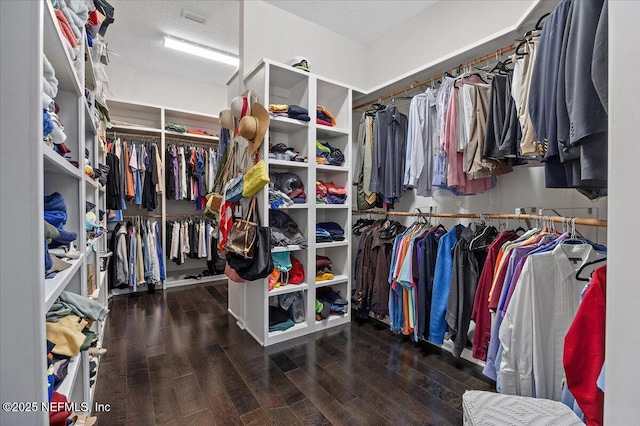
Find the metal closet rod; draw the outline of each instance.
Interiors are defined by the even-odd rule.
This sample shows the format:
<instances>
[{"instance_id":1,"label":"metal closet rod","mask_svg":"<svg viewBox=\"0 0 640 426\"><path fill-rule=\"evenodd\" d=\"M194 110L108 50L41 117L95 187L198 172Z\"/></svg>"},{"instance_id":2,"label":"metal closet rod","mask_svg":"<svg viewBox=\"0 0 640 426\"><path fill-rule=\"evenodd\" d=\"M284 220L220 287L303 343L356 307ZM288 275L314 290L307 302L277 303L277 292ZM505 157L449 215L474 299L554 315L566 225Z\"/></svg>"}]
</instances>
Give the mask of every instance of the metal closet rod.
<instances>
[{"instance_id":1,"label":"metal closet rod","mask_svg":"<svg viewBox=\"0 0 640 426\"><path fill-rule=\"evenodd\" d=\"M142 139L155 139L160 140L161 136L157 134L145 133L130 133L115 131L111 129L107 130L108 133L113 133L116 137L121 136Z\"/></svg>"},{"instance_id":2,"label":"metal closet rod","mask_svg":"<svg viewBox=\"0 0 640 426\"><path fill-rule=\"evenodd\" d=\"M211 141L201 140L182 138L177 138L173 136L166 136L164 141L168 144L177 144L192 145L209 146L213 146L215 147L219 146L219 141Z\"/></svg>"},{"instance_id":3,"label":"metal closet rod","mask_svg":"<svg viewBox=\"0 0 640 426\"><path fill-rule=\"evenodd\" d=\"M543 216L527 214L486 214L464 213L423 213L401 212L369 211L370 210L351 210L354 215L364 215L369 214L387 216L418 217L430 218L431 217L444 218L489 219L502 219L525 220L531 220L550 221L556 223L566 223L569 221L578 225L582 225L600 227L607 227L607 220L584 218L577 218L558 216Z\"/></svg>"},{"instance_id":4,"label":"metal closet rod","mask_svg":"<svg viewBox=\"0 0 640 426\"><path fill-rule=\"evenodd\" d=\"M357 110L361 108L369 106L373 103L377 102L405 94L409 91L421 86L429 84L443 78L447 73L467 67L474 66L478 64L498 57L516 49L516 44L512 44L510 45L499 49L494 52L472 60L466 63L450 69L442 73L433 76L421 81L415 82L404 88L370 101L352 107L352 110Z\"/></svg>"},{"instance_id":5,"label":"metal closet rod","mask_svg":"<svg viewBox=\"0 0 640 426\"><path fill-rule=\"evenodd\" d=\"M165 214L164 217L167 218L194 218L208 220L213 220L202 215L198 214L191 214ZM162 218L162 215L150 214L141 214L137 215L123 215L123 218Z\"/></svg>"}]
</instances>

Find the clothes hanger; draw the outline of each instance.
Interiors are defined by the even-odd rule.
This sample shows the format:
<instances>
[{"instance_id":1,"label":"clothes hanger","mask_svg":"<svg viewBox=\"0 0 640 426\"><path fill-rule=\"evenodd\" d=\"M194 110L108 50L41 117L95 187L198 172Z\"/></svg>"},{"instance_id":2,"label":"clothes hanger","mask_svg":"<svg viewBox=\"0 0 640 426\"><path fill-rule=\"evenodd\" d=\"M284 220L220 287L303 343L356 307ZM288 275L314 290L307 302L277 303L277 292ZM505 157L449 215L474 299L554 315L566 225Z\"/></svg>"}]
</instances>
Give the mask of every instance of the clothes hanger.
<instances>
[{"instance_id":1,"label":"clothes hanger","mask_svg":"<svg viewBox=\"0 0 640 426\"><path fill-rule=\"evenodd\" d=\"M537 22L534 28L536 30L542 30L547 17L551 14L549 13L545 13L547 14L542 15Z\"/></svg>"},{"instance_id":2,"label":"clothes hanger","mask_svg":"<svg viewBox=\"0 0 640 426\"><path fill-rule=\"evenodd\" d=\"M589 278L583 277L580 276L583 271L588 267L594 265L607 261L607 257L599 259L589 262L585 263L584 265L580 267L578 271L576 273L576 280L585 282L589 282L595 270L591 273Z\"/></svg>"}]
</instances>

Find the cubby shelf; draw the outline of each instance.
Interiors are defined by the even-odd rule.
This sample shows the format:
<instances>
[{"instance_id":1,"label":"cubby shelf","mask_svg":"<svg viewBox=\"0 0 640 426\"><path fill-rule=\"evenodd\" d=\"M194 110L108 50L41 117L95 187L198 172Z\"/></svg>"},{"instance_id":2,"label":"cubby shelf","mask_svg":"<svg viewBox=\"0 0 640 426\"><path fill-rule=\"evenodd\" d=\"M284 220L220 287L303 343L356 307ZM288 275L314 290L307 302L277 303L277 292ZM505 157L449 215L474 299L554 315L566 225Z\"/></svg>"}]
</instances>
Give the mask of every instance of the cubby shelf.
<instances>
[{"instance_id":1,"label":"cubby shelf","mask_svg":"<svg viewBox=\"0 0 640 426\"><path fill-rule=\"evenodd\" d=\"M268 296L276 296L276 295L292 293L294 292L307 290L309 287L309 285L305 283L299 284L289 284L276 288L272 290L268 291Z\"/></svg>"},{"instance_id":2,"label":"cubby shelf","mask_svg":"<svg viewBox=\"0 0 640 426\"><path fill-rule=\"evenodd\" d=\"M336 275L335 274L334 279L330 280L318 281L315 282L315 287L317 288L339 284L344 283L349 281L349 277L345 275Z\"/></svg>"},{"instance_id":3,"label":"cubby shelf","mask_svg":"<svg viewBox=\"0 0 640 426\"><path fill-rule=\"evenodd\" d=\"M85 255L84 253L80 255L79 259L68 260L71 265L70 267L58 273L51 279L45 279L44 283L45 287L45 298L44 302L45 312L48 311L58 297L65 289L71 280L78 272L83 264Z\"/></svg>"},{"instance_id":4,"label":"cubby shelf","mask_svg":"<svg viewBox=\"0 0 640 426\"><path fill-rule=\"evenodd\" d=\"M306 162L302 162L283 160L279 160L269 159L268 161L269 167L274 166L274 168L278 168L282 167L287 168L309 168L309 164Z\"/></svg>"},{"instance_id":5,"label":"cubby shelf","mask_svg":"<svg viewBox=\"0 0 640 426\"><path fill-rule=\"evenodd\" d=\"M262 345L267 346L342 324L349 320L348 314L340 320L333 319L316 323L315 318L316 289L331 284L339 285L342 294L350 294L351 280L347 273L351 255L349 248L350 241L344 241L316 244L313 231L319 222L336 221L345 231L345 235L350 235L351 223L350 199L351 195L351 172L349 167L351 155L351 88L310 73L304 72L267 59L245 77L245 87L254 91L259 99L263 99L265 105L274 104L297 105L308 109L311 121L307 122L283 117L271 117L268 136L271 145L282 143L310 159L306 163L268 158L268 143L262 144L262 154L270 171L284 171L298 175L303 182L308 203L278 207L291 216L308 241L308 248L302 249L298 246L274 247L271 253L296 252L295 256L302 264L308 281L303 285L289 285L266 292L267 279L261 280L261 285L238 284L229 282L229 310L238 320L238 324L242 326ZM268 332L269 305L273 296L302 290L305 309L305 321L283 332ZM346 188L347 202L341 205L316 204L314 193L317 178ZM346 166L326 166L315 164L316 140L325 141L343 152ZM318 250L324 255L334 257L336 279L320 283L314 282L316 270L315 263ZM316 124L316 105L324 105L336 119L337 126L331 127ZM266 189L259 196L260 216L264 225L268 224L269 197Z\"/></svg>"}]
</instances>

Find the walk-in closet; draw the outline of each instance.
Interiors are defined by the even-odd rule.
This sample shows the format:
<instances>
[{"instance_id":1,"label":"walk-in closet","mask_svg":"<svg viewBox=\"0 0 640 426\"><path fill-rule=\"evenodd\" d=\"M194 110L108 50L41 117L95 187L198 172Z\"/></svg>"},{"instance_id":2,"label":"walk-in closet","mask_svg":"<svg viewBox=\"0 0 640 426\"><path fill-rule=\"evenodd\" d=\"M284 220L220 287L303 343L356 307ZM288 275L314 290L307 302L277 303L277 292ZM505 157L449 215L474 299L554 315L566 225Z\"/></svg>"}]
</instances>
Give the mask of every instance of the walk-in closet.
<instances>
[{"instance_id":1,"label":"walk-in closet","mask_svg":"<svg viewBox=\"0 0 640 426\"><path fill-rule=\"evenodd\" d=\"M111 0L4 0L0 2L0 339L0 424L68 426L169 425L636 425L640 420L639 374L633 369L640 346L638 299L635 212L640 205L635 173L640 152L635 140L640 84L632 75L640 63L634 44L640 2L621 0L323 0L213 0L209 1Z\"/></svg>"}]
</instances>

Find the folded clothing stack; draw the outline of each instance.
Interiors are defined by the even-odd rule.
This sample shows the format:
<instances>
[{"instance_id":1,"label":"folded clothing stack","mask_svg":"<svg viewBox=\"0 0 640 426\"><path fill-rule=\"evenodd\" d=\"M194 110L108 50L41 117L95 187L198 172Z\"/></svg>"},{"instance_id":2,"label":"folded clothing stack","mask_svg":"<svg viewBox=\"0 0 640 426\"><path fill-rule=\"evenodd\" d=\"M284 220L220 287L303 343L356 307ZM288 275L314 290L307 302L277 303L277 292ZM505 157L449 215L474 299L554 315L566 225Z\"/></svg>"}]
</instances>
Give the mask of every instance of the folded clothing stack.
<instances>
[{"instance_id":1,"label":"folded clothing stack","mask_svg":"<svg viewBox=\"0 0 640 426\"><path fill-rule=\"evenodd\" d=\"M328 109L318 104L316 108L317 114L317 118L316 122L319 124L333 127L336 125L336 121L332 114L330 113Z\"/></svg>"},{"instance_id":2,"label":"folded clothing stack","mask_svg":"<svg viewBox=\"0 0 640 426\"><path fill-rule=\"evenodd\" d=\"M302 248L308 248L308 243L306 239L301 233L295 221L287 214L281 211L275 210L269 210L269 224L271 236L271 242L274 247L293 245L298 245Z\"/></svg>"},{"instance_id":3,"label":"folded clothing stack","mask_svg":"<svg viewBox=\"0 0 640 426\"><path fill-rule=\"evenodd\" d=\"M269 107L269 112L271 117L289 117L288 112L289 109L289 105L285 104L270 104Z\"/></svg>"},{"instance_id":4,"label":"folded clothing stack","mask_svg":"<svg viewBox=\"0 0 640 426\"><path fill-rule=\"evenodd\" d=\"M309 122L310 120L309 114L307 109L297 105L289 105L288 110L288 117L292 119L296 119L296 120Z\"/></svg>"},{"instance_id":5,"label":"folded clothing stack","mask_svg":"<svg viewBox=\"0 0 640 426\"><path fill-rule=\"evenodd\" d=\"M274 172L269 174L270 181L274 190L280 191L290 198L293 203L300 204L306 203L306 195L303 182L298 175L288 172L278 173Z\"/></svg>"},{"instance_id":6,"label":"folded clothing stack","mask_svg":"<svg viewBox=\"0 0 640 426\"><path fill-rule=\"evenodd\" d=\"M316 281L325 281L334 279L335 276L331 268L332 260L328 257L320 255L316 255Z\"/></svg>"},{"instance_id":7,"label":"folded clothing stack","mask_svg":"<svg viewBox=\"0 0 640 426\"><path fill-rule=\"evenodd\" d=\"M342 241L345 239L344 234L344 230L341 226L334 222L324 222L316 224L316 242Z\"/></svg>"},{"instance_id":8,"label":"folded clothing stack","mask_svg":"<svg viewBox=\"0 0 640 426\"><path fill-rule=\"evenodd\" d=\"M58 81L55 75L55 70L44 53L43 56L43 91L42 95L43 117L43 140L57 152L64 156L72 151L65 145L66 135L64 131L64 127L58 115L59 107L54 100L58 93Z\"/></svg>"},{"instance_id":9,"label":"folded clothing stack","mask_svg":"<svg viewBox=\"0 0 640 426\"><path fill-rule=\"evenodd\" d=\"M333 147L327 142L316 141L316 164L339 166L343 166L345 159L343 152L339 149Z\"/></svg>"},{"instance_id":10,"label":"folded clothing stack","mask_svg":"<svg viewBox=\"0 0 640 426\"><path fill-rule=\"evenodd\" d=\"M80 46L82 39L82 29L89 20L90 16L89 9L85 0L57 0L52 2L58 26L66 49L74 61L78 58L80 51Z\"/></svg>"},{"instance_id":11,"label":"folded clothing stack","mask_svg":"<svg viewBox=\"0 0 640 426\"><path fill-rule=\"evenodd\" d=\"M294 326L297 323L304 322L305 318L304 300L302 292L287 293L289 294L279 295L278 297L276 306L272 305L269 306L269 331L283 331Z\"/></svg>"},{"instance_id":12,"label":"folded clothing stack","mask_svg":"<svg viewBox=\"0 0 640 426\"><path fill-rule=\"evenodd\" d=\"M308 109L297 105L277 104L269 104L269 113L271 117L285 117L298 120L303 121L309 122L310 120Z\"/></svg>"},{"instance_id":13,"label":"folded clothing stack","mask_svg":"<svg viewBox=\"0 0 640 426\"><path fill-rule=\"evenodd\" d=\"M317 290L316 307L316 320L319 321L328 318L329 315L344 315L347 311L348 301L342 298L339 292L333 291L331 287L322 287Z\"/></svg>"},{"instance_id":14,"label":"folded clothing stack","mask_svg":"<svg viewBox=\"0 0 640 426\"><path fill-rule=\"evenodd\" d=\"M306 158L304 157L292 147L289 147L282 143L279 143L275 145L269 145L269 158L272 159L283 160L288 161L307 162Z\"/></svg>"},{"instance_id":15,"label":"folded clothing stack","mask_svg":"<svg viewBox=\"0 0 640 426\"><path fill-rule=\"evenodd\" d=\"M316 183L316 204L344 204L347 198L346 191L345 187L338 187L332 182L327 183L323 181L319 180Z\"/></svg>"},{"instance_id":16,"label":"folded clothing stack","mask_svg":"<svg viewBox=\"0 0 640 426\"><path fill-rule=\"evenodd\" d=\"M52 194L44 197L45 241L45 271L48 278L52 278L58 272L68 268L72 265L62 260L62 258L66 258L79 257L71 243L77 239L77 234L64 229L67 219L67 208L64 199L60 193L56 192ZM70 252L70 255L57 253L60 257L50 254L49 249L61 248L64 253Z\"/></svg>"},{"instance_id":17,"label":"folded clothing stack","mask_svg":"<svg viewBox=\"0 0 640 426\"><path fill-rule=\"evenodd\" d=\"M203 136L214 136L209 133L203 130L197 129L188 129L183 125L178 124L176 123L170 122L165 125L165 130L174 131L180 133L184 133Z\"/></svg>"},{"instance_id":18,"label":"folded clothing stack","mask_svg":"<svg viewBox=\"0 0 640 426\"><path fill-rule=\"evenodd\" d=\"M282 286L290 284L301 284L304 280L304 269L302 265L289 251L272 253L272 257L274 265L274 269L268 280L268 287L269 291Z\"/></svg>"}]
</instances>

